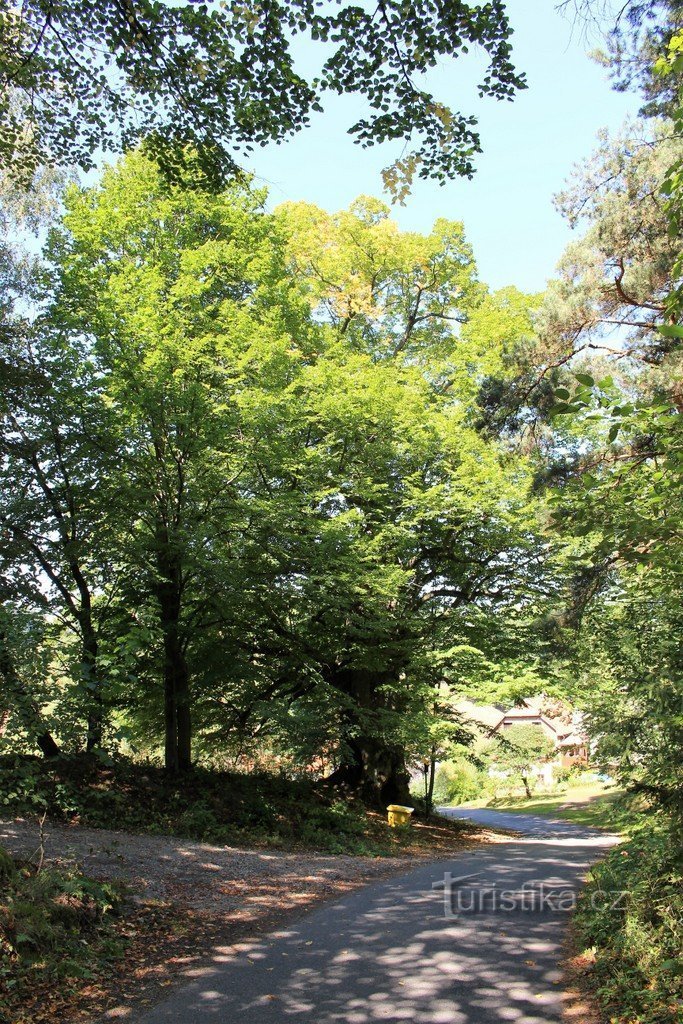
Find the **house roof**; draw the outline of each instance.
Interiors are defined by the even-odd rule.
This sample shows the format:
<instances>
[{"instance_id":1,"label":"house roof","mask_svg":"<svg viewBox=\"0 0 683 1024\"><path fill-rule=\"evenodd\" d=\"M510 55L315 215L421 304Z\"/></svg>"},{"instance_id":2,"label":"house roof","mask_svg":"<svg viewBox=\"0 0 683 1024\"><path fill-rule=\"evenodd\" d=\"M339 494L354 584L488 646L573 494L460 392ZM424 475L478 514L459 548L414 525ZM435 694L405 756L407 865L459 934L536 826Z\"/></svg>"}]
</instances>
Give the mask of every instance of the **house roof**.
<instances>
[{"instance_id":1,"label":"house roof","mask_svg":"<svg viewBox=\"0 0 683 1024\"><path fill-rule=\"evenodd\" d=\"M576 732L571 732L559 741L559 746L564 747L582 746L586 744L586 737Z\"/></svg>"},{"instance_id":2,"label":"house roof","mask_svg":"<svg viewBox=\"0 0 683 1024\"><path fill-rule=\"evenodd\" d=\"M522 722L529 719L539 719L556 733L561 734L562 729L567 727L556 721L544 715L540 711L535 710L528 706L522 707L513 707L502 716L501 722L509 720L518 721Z\"/></svg>"},{"instance_id":3,"label":"house roof","mask_svg":"<svg viewBox=\"0 0 683 1024\"><path fill-rule=\"evenodd\" d=\"M463 699L456 706L456 710L466 719L495 732L506 720L521 724L530 719L538 719L556 734L558 745L570 746L584 744L586 741L577 730L576 722L572 725L558 719L552 718L542 713L541 709L543 697L525 698L522 705L515 706L507 710L495 705L479 705L468 699Z\"/></svg>"},{"instance_id":4,"label":"house roof","mask_svg":"<svg viewBox=\"0 0 683 1024\"><path fill-rule=\"evenodd\" d=\"M456 710L467 719L478 724L490 729L495 729L500 723L504 716L504 711L501 709L492 705L478 705L466 699L459 702L456 706Z\"/></svg>"}]
</instances>

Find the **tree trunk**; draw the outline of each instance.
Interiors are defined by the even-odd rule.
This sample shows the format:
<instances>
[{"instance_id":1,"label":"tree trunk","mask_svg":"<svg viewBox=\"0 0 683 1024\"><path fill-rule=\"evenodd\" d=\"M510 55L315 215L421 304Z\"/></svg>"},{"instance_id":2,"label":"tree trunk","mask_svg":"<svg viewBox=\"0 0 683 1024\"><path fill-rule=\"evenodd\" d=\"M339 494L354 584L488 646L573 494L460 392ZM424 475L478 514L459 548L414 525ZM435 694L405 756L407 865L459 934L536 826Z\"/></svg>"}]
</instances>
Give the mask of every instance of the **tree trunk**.
<instances>
[{"instance_id":1,"label":"tree trunk","mask_svg":"<svg viewBox=\"0 0 683 1024\"><path fill-rule=\"evenodd\" d=\"M391 747L368 736L346 741L349 751L346 761L324 781L327 785L345 789L357 796L367 804L384 809L390 803L406 804L410 800L409 787L409 775L406 769L404 751L399 747Z\"/></svg>"},{"instance_id":2,"label":"tree trunk","mask_svg":"<svg viewBox=\"0 0 683 1024\"><path fill-rule=\"evenodd\" d=\"M191 726L189 676L188 667L182 647L179 641L179 621L174 611L175 601L162 604L162 626L164 633L164 693L165 715L165 765L168 770L174 772L184 772L191 768Z\"/></svg>"},{"instance_id":3,"label":"tree trunk","mask_svg":"<svg viewBox=\"0 0 683 1024\"><path fill-rule=\"evenodd\" d=\"M384 808L390 803L406 803L410 800L409 787L409 774L406 768L404 749L399 744L387 741L380 731L372 731L368 728L376 711L387 710L385 697L378 695L378 687L384 680L375 673L358 669L344 669L335 673L332 679L333 685L354 701L346 713L348 734L345 738L347 753L344 763L326 780L327 784L343 787L356 794L368 804Z\"/></svg>"},{"instance_id":4,"label":"tree trunk","mask_svg":"<svg viewBox=\"0 0 683 1024\"><path fill-rule=\"evenodd\" d=\"M435 781L436 765L436 758L433 750L428 764L427 785L425 799L425 812L427 817L430 818L433 810L433 797Z\"/></svg>"},{"instance_id":5,"label":"tree trunk","mask_svg":"<svg viewBox=\"0 0 683 1024\"><path fill-rule=\"evenodd\" d=\"M522 779L524 786L527 798L530 799L532 798L532 793L528 782L528 778L526 776L522 776Z\"/></svg>"},{"instance_id":6,"label":"tree trunk","mask_svg":"<svg viewBox=\"0 0 683 1024\"><path fill-rule=\"evenodd\" d=\"M167 532L162 528L157 532L159 547L157 562L160 580L157 588L164 647L165 765L167 770L174 773L188 771L191 767L191 719L189 671L181 639L180 628L182 601L182 576L178 560L170 549Z\"/></svg>"},{"instance_id":7,"label":"tree trunk","mask_svg":"<svg viewBox=\"0 0 683 1024\"><path fill-rule=\"evenodd\" d=\"M167 639L164 635L164 762L166 770L174 773L178 771L178 734L177 711L175 680L172 668L172 656L169 652Z\"/></svg>"},{"instance_id":8,"label":"tree trunk","mask_svg":"<svg viewBox=\"0 0 683 1024\"><path fill-rule=\"evenodd\" d=\"M81 660L83 677L89 693L87 716L87 730L86 749L89 753L102 746L104 725L103 688L97 664L99 650L97 636L93 627L89 606L82 614L80 623L82 632L82 651Z\"/></svg>"},{"instance_id":9,"label":"tree trunk","mask_svg":"<svg viewBox=\"0 0 683 1024\"><path fill-rule=\"evenodd\" d=\"M176 678L177 721L178 739L178 771L183 772L190 771L192 762L191 753L191 744L192 740L189 673L186 659L183 651L179 651L178 670Z\"/></svg>"},{"instance_id":10,"label":"tree trunk","mask_svg":"<svg viewBox=\"0 0 683 1024\"><path fill-rule=\"evenodd\" d=\"M81 683L87 688L88 696L86 711L87 735L85 749L89 752L102 746L104 720L103 687L97 663L99 648L97 635L93 619L92 594L81 564L74 555L71 545L72 536L70 533L63 542L68 559L70 572L78 590L79 600L73 611L81 633Z\"/></svg>"}]
</instances>

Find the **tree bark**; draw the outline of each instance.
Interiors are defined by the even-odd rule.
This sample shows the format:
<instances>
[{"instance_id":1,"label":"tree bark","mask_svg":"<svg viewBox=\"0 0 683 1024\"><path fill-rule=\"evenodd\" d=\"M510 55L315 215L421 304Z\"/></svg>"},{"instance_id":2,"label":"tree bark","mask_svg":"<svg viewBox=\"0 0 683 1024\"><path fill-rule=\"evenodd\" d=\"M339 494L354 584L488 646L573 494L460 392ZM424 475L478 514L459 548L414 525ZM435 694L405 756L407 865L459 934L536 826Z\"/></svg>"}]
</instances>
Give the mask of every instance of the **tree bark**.
<instances>
[{"instance_id":1,"label":"tree bark","mask_svg":"<svg viewBox=\"0 0 683 1024\"><path fill-rule=\"evenodd\" d=\"M164 693L165 715L165 765L168 770L174 772L184 772L191 768L191 724L189 678L188 667L179 637L179 620L176 616L175 603L172 599L168 602L162 601L162 626L164 633Z\"/></svg>"},{"instance_id":2,"label":"tree bark","mask_svg":"<svg viewBox=\"0 0 683 1024\"><path fill-rule=\"evenodd\" d=\"M384 808L391 803L405 804L410 800L409 787L409 774L406 768L404 751L398 746L391 746L370 736L360 736L346 742L351 754L341 766L325 780L326 784L349 790L369 805Z\"/></svg>"},{"instance_id":3,"label":"tree bark","mask_svg":"<svg viewBox=\"0 0 683 1024\"><path fill-rule=\"evenodd\" d=\"M425 798L425 812L427 817L430 818L433 810L433 798L435 781L436 767L436 758L433 750L429 761L427 777L427 784Z\"/></svg>"},{"instance_id":4,"label":"tree bark","mask_svg":"<svg viewBox=\"0 0 683 1024\"><path fill-rule=\"evenodd\" d=\"M343 669L336 672L331 680L334 686L352 700L352 706L346 711L347 733L345 740L347 755L340 767L325 780L327 784L345 788L359 796L366 803L383 808L390 803L407 803L409 799L409 775L406 766L404 749L398 743L387 741L380 731L371 732L367 725L375 712L388 709L385 698L378 693L378 686L385 681L375 673L360 669Z\"/></svg>"},{"instance_id":5,"label":"tree bark","mask_svg":"<svg viewBox=\"0 0 683 1024\"><path fill-rule=\"evenodd\" d=\"M81 660L83 679L88 688L89 696L87 715L87 728L86 749L88 753L102 746L103 741L104 721L103 690L102 681L99 676L97 661L99 650L98 640L92 621L90 602L88 594L87 608L83 609L80 618L80 623L82 635L82 647Z\"/></svg>"},{"instance_id":6,"label":"tree bark","mask_svg":"<svg viewBox=\"0 0 683 1024\"><path fill-rule=\"evenodd\" d=\"M160 619L163 636L164 650L165 765L167 770L174 773L188 771L191 767L191 717L189 672L181 638L182 574L179 561L172 551L167 531L161 526L157 535L158 548L157 563L159 582L156 588L160 611Z\"/></svg>"}]
</instances>

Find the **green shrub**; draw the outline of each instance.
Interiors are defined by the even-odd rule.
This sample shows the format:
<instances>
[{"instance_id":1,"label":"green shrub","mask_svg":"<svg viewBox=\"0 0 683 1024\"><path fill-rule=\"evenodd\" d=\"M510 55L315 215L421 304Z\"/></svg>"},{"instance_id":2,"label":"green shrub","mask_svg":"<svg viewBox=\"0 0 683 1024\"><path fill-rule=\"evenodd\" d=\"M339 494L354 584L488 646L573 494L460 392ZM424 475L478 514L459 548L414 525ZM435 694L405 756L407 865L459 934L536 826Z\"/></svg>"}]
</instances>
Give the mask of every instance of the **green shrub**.
<instances>
[{"instance_id":1,"label":"green shrub","mask_svg":"<svg viewBox=\"0 0 683 1024\"><path fill-rule=\"evenodd\" d=\"M598 997L614 1024L679 1024L683 1019L683 841L663 823L654 820L628 842L613 849L601 863L593 869L581 898L575 920L577 938L581 946L589 949L595 955L595 966L591 978Z\"/></svg>"},{"instance_id":2,"label":"green shrub","mask_svg":"<svg viewBox=\"0 0 683 1024\"><path fill-rule=\"evenodd\" d=\"M0 786L0 810L4 812L18 809L30 813L44 810L48 804L40 784L44 763L41 759L30 756L11 755L0 758L1 767Z\"/></svg>"},{"instance_id":3,"label":"green shrub","mask_svg":"<svg viewBox=\"0 0 683 1024\"><path fill-rule=\"evenodd\" d=\"M444 804L458 804L477 797L481 794L483 787L482 773L470 762L463 757L440 763L436 773L434 791L434 802Z\"/></svg>"},{"instance_id":4,"label":"green shrub","mask_svg":"<svg viewBox=\"0 0 683 1024\"><path fill-rule=\"evenodd\" d=\"M188 836L196 839L218 841L221 833L221 827L213 810L202 802L194 803L180 814L177 820L179 831Z\"/></svg>"},{"instance_id":5,"label":"green shrub","mask_svg":"<svg viewBox=\"0 0 683 1024\"><path fill-rule=\"evenodd\" d=\"M558 787L565 786L570 783L574 783L576 778L575 768L571 767L556 767L554 770L554 777L555 783Z\"/></svg>"},{"instance_id":6,"label":"green shrub","mask_svg":"<svg viewBox=\"0 0 683 1024\"><path fill-rule=\"evenodd\" d=\"M119 888L86 878L77 870L37 869L34 865L14 860L4 851L0 851L2 871L0 883L0 1015L18 1005L36 982L59 981L65 978L93 978L104 957L109 960L123 953L122 942L111 932L110 918L118 912L123 897Z\"/></svg>"}]
</instances>

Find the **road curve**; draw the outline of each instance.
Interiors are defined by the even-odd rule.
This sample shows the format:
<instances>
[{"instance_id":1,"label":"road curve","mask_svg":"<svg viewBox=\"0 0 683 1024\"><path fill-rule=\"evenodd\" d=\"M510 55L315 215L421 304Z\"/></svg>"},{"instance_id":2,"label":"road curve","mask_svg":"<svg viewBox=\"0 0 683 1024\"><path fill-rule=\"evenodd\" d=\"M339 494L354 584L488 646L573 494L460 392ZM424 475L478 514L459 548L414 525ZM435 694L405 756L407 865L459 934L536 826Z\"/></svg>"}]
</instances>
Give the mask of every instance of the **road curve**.
<instances>
[{"instance_id":1,"label":"road curve","mask_svg":"<svg viewBox=\"0 0 683 1024\"><path fill-rule=\"evenodd\" d=\"M484 808L479 809L459 808L440 808L440 813L450 817L470 820L488 828L521 832L527 836L547 838L559 838L576 836L577 830L585 837L597 838L604 836L603 832L581 826L577 826L568 822L538 815L512 813Z\"/></svg>"},{"instance_id":2,"label":"road curve","mask_svg":"<svg viewBox=\"0 0 683 1024\"><path fill-rule=\"evenodd\" d=\"M589 864L617 840L603 833L547 819L488 811L448 810L444 813L523 833L456 854L452 859L426 864L399 878L375 884L310 913L289 928L264 937L235 952L217 949L211 966L140 1020L138 1024L368 1024L383 1021L423 1024L554 1024L562 1017L561 947L573 897Z\"/></svg>"}]
</instances>

